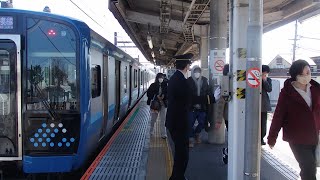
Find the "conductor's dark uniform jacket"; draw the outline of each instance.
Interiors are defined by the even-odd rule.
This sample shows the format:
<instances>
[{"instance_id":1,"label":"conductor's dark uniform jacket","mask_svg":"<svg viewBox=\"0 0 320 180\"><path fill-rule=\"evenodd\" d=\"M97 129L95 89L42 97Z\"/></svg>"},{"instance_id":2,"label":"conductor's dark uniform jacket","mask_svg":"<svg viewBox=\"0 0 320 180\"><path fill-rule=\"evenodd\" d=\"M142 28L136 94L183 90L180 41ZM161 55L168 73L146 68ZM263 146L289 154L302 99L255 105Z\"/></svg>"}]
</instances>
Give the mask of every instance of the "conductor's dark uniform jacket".
<instances>
[{"instance_id":1,"label":"conductor's dark uniform jacket","mask_svg":"<svg viewBox=\"0 0 320 180\"><path fill-rule=\"evenodd\" d=\"M166 126L170 132L175 132L181 134L188 134L188 123L189 93L189 89L188 85L187 80L184 76L183 73L178 70L177 70L170 79L168 85L167 96L168 94L168 106L166 118Z\"/></svg>"},{"instance_id":2,"label":"conductor's dark uniform jacket","mask_svg":"<svg viewBox=\"0 0 320 180\"><path fill-rule=\"evenodd\" d=\"M175 147L174 160L174 164L172 174L170 180L185 180L184 174L186 170L188 164L189 156L189 150L188 145L189 141L188 132L188 119L189 101L188 99L189 89L187 81L182 73L178 69L169 80L167 93L168 97L168 104L166 120L166 126L169 131Z\"/></svg>"}]
</instances>

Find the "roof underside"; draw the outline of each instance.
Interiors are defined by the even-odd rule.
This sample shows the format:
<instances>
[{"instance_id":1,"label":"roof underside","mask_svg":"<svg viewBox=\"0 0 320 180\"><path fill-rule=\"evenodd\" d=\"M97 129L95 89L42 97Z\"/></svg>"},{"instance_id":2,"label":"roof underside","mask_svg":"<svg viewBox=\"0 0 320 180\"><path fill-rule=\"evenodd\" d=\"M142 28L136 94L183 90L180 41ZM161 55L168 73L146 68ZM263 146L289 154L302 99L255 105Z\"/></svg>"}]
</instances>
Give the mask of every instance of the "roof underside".
<instances>
[{"instance_id":1,"label":"roof underside","mask_svg":"<svg viewBox=\"0 0 320 180\"><path fill-rule=\"evenodd\" d=\"M149 61L154 62L158 65L168 65L174 55L189 52L194 53L196 58L199 53L200 33L200 26L210 24L210 0L110 0L109 9L114 15L140 50ZM264 11L263 21L264 27L264 32L269 31L300 18L304 18L319 13L320 0L263 0ZM153 51L149 46L147 40L148 35L152 36ZM154 52L155 58L152 57L152 51ZM163 50L161 54L159 50ZM189 31L191 27L193 30Z\"/></svg>"}]
</instances>

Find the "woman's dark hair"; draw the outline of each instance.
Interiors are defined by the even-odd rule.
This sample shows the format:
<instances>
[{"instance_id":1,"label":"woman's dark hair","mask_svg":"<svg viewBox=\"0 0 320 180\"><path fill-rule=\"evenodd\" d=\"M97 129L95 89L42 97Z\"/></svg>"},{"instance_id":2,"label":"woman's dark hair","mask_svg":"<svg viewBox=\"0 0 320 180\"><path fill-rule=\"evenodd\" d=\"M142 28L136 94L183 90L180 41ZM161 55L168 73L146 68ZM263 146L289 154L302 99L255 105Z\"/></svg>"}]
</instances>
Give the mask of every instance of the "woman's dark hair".
<instances>
[{"instance_id":1,"label":"woman's dark hair","mask_svg":"<svg viewBox=\"0 0 320 180\"><path fill-rule=\"evenodd\" d=\"M262 65L262 72L265 72L270 73L270 69L268 65Z\"/></svg>"},{"instance_id":2,"label":"woman's dark hair","mask_svg":"<svg viewBox=\"0 0 320 180\"><path fill-rule=\"evenodd\" d=\"M304 70L305 66L309 66L310 68L310 66L307 61L303 60L296 60L298 61L294 61L291 66L289 70L289 75L290 73L291 79L292 77L294 81L296 80L296 76L302 74L303 72L303 68Z\"/></svg>"},{"instance_id":3,"label":"woman's dark hair","mask_svg":"<svg viewBox=\"0 0 320 180\"><path fill-rule=\"evenodd\" d=\"M164 74L163 76L163 73L157 73L155 80L155 82L159 82L159 78L163 78Z\"/></svg>"}]
</instances>

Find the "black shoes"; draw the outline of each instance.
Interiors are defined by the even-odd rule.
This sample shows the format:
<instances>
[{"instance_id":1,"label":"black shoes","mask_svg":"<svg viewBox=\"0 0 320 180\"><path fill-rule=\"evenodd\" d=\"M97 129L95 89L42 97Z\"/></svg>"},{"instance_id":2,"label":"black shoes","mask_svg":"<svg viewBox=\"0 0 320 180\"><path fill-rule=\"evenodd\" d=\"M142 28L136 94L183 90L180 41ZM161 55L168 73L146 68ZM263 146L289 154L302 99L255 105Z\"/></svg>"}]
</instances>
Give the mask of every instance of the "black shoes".
<instances>
[{"instance_id":1,"label":"black shoes","mask_svg":"<svg viewBox=\"0 0 320 180\"><path fill-rule=\"evenodd\" d=\"M222 151L223 157L222 155L222 160L224 164L228 164L228 148L223 148Z\"/></svg>"},{"instance_id":2,"label":"black shoes","mask_svg":"<svg viewBox=\"0 0 320 180\"><path fill-rule=\"evenodd\" d=\"M228 155L223 155L222 160L224 164L228 164Z\"/></svg>"},{"instance_id":3,"label":"black shoes","mask_svg":"<svg viewBox=\"0 0 320 180\"><path fill-rule=\"evenodd\" d=\"M222 151L223 156L224 155L228 155L228 148L223 148Z\"/></svg>"}]
</instances>

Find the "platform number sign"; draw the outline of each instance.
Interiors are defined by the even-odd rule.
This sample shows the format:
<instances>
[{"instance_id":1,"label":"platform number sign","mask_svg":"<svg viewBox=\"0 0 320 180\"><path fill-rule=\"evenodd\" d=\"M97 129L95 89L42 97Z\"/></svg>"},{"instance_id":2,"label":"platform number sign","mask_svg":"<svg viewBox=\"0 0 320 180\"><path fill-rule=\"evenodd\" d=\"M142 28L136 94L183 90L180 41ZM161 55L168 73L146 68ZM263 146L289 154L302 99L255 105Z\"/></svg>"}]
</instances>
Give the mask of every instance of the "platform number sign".
<instances>
[{"instance_id":1,"label":"platform number sign","mask_svg":"<svg viewBox=\"0 0 320 180\"><path fill-rule=\"evenodd\" d=\"M261 77L261 73L259 68L252 68L248 70L247 73L247 84L252 88L258 88L260 84L261 80L260 81Z\"/></svg>"}]
</instances>

